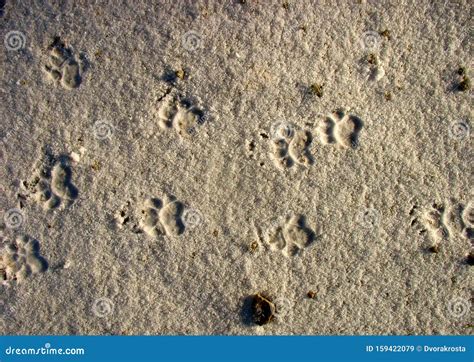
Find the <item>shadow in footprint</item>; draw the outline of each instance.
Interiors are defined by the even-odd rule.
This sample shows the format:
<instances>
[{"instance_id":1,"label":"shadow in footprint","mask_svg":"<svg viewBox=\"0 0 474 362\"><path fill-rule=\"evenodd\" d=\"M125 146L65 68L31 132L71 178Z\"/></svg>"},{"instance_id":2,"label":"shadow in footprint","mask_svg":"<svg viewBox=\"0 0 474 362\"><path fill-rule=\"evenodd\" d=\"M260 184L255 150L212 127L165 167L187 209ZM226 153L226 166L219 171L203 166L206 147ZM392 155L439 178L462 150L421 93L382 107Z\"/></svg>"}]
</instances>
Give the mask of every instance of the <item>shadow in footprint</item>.
<instances>
[{"instance_id":1,"label":"shadow in footprint","mask_svg":"<svg viewBox=\"0 0 474 362\"><path fill-rule=\"evenodd\" d=\"M4 9L6 4L6 0L0 0L0 17L3 17L4 13Z\"/></svg>"},{"instance_id":2,"label":"shadow in footprint","mask_svg":"<svg viewBox=\"0 0 474 362\"><path fill-rule=\"evenodd\" d=\"M197 125L202 125L205 121L204 112L200 109L194 105L198 103L193 99L189 98L182 98L180 102L182 106L183 107L196 116L196 121Z\"/></svg>"},{"instance_id":3,"label":"shadow in footprint","mask_svg":"<svg viewBox=\"0 0 474 362\"><path fill-rule=\"evenodd\" d=\"M240 314L241 319L243 324L247 326L251 326L254 325L252 308L254 296L248 296L243 299L243 302Z\"/></svg>"},{"instance_id":4,"label":"shadow in footprint","mask_svg":"<svg viewBox=\"0 0 474 362\"><path fill-rule=\"evenodd\" d=\"M349 118L353 123L354 127L352 134L350 136L350 140L352 147L353 148L357 148L359 144L359 134L364 125L361 119L358 117L354 115L350 115Z\"/></svg>"},{"instance_id":5,"label":"shadow in footprint","mask_svg":"<svg viewBox=\"0 0 474 362\"><path fill-rule=\"evenodd\" d=\"M72 170L70 166L69 167L70 161L70 157L66 155L60 155L58 158L58 163L62 169L64 173L62 177L64 187L68 189L68 199L73 200L77 198L79 193L77 188L72 182Z\"/></svg>"},{"instance_id":6,"label":"shadow in footprint","mask_svg":"<svg viewBox=\"0 0 474 362\"><path fill-rule=\"evenodd\" d=\"M46 259L41 256L40 253L40 244L38 240L34 239L32 241L32 247L31 252L37 259L41 265L40 271L45 271L48 269L49 265Z\"/></svg>"},{"instance_id":7,"label":"shadow in footprint","mask_svg":"<svg viewBox=\"0 0 474 362\"><path fill-rule=\"evenodd\" d=\"M172 69L168 67L164 70L162 77L161 75L161 80L162 80L170 85L175 85L175 84L177 81L178 77L175 71Z\"/></svg>"}]
</instances>

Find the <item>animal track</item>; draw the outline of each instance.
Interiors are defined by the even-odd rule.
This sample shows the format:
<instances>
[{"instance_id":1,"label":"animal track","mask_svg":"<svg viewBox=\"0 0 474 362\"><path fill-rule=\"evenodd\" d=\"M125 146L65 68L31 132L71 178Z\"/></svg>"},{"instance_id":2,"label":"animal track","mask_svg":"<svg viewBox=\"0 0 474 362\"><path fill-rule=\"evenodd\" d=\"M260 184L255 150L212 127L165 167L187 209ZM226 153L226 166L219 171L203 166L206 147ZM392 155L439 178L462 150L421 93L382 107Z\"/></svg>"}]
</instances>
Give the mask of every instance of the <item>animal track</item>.
<instances>
[{"instance_id":1,"label":"animal track","mask_svg":"<svg viewBox=\"0 0 474 362\"><path fill-rule=\"evenodd\" d=\"M47 270L48 265L45 259L39 255L39 242L26 236L18 236L14 242L7 242L3 248L0 260L0 276L3 281L16 281L21 282L32 275Z\"/></svg>"},{"instance_id":2,"label":"animal track","mask_svg":"<svg viewBox=\"0 0 474 362\"><path fill-rule=\"evenodd\" d=\"M358 65L359 71L363 77L367 80L372 81L380 81L385 75L385 70L381 63L378 56L372 53L368 53L359 61Z\"/></svg>"},{"instance_id":3,"label":"animal track","mask_svg":"<svg viewBox=\"0 0 474 362\"><path fill-rule=\"evenodd\" d=\"M458 235L474 242L474 203L472 202L465 206L459 203L454 202L446 205L433 203L430 207L423 211L418 211L415 205L410 212L410 215L415 215L410 224L418 229L419 234L428 233L433 241L437 244L443 240L448 239L449 237Z\"/></svg>"},{"instance_id":4,"label":"animal track","mask_svg":"<svg viewBox=\"0 0 474 362\"><path fill-rule=\"evenodd\" d=\"M120 228L126 227L136 233L146 232L149 235L155 237L162 235L179 235L183 233L185 229L185 224L183 220L184 206L181 202L177 201L174 196L165 196L162 200L157 198L150 198L145 201L143 206L140 210L139 216L136 217L129 201L124 205L115 216L117 223Z\"/></svg>"},{"instance_id":5,"label":"animal track","mask_svg":"<svg viewBox=\"0 0 474 362\"><path fill-rule=\"evenodd\" d=\"M67 89L71 89L79 87L81 80L81 72L82 68L76 58L73 54L70 48L65 47L65 44L61 41L59 37L56 37L53 42L48 48L49 52L49 64L45 65L45 70L46 72L56 84L60 84Z\"/></svg>"},{"instance_id":6,"label":"animal track","mask_svg":"<svg viewBox=\"0 0 474 362\"><path fill-rule=\"evenodd\" d=\"M298 129L291 125L280 129L277 129L274 135L273 144L272 157L276 166L282 169L287 169L296 164L304 166L311 165L313 161L308 149L312 141L312 136L310 132Z\"/></svg>"},{"instance_id":7,"label":"animal track","mask_svg":"<svg viewBox=\"0 0 474 362\"><path fill-rule=\"evenodd\" d=\"M144 209L142 211L142 217L140 224L144 231L151 236L155 237L162 234L173 235L178 235L184 232L184 225L181 217L183 213L183 205L172 196L165 196L163 200L164 201L154 198L146 200Z\"/></svg>"},{"instance_id":8,"label":"animal track","mask_svg":"<svg viewBox=\"0 0 474 362\"><path fill-rule=\"evenodd\" d=\"M336 143L345 148L356 148L358 144L358 139L359 133L362 128L362 121L357 117L350 114L346 114L343 110L339 110L330 115L325 117L318 127L318 133L323 144L327 144Z\"/></svg>"},{"instance_id":9,"label":"animal track","mask_svg":"<svg viewBox=\"0 0 474 362\"><path fill-rule=\"evenodd\" d=\"M161 128L165 130L173 129L182 137L186 137L194 134L198 125L201 125L204 121L204 115L203 111L194 106L177 93L169 90L159 101L158 112L158 121Z\"/></svg>"},{"instance_id":10,"label":"animal track","mask_svg":"<svg viewBox=\"0 0 474 362\"><path fill-rule=\"evenodd\" d=\"M77 197L78 193L77 189L73 184L71 180L72 176L72 171L69 165L69 158L62 156L57 159L51 155L47 154L45 159L41 160L33 176L30 180L22 182L22 186L28 194L33 196L38 203L42 204L45 209L53 209L62 206L64 207L70 205Z\"/></svg>"},{"instance_id":11,"label":"animal track","mask_svg":"<svg viewBox=\"0 0 474 362\"><path fill-rule=\"evenodd\" d=\"M288 256L293 256L298 254L303 249L309 246L314 241L315 237L314 231L309 228L306 224L306 219L300 215L287 218L286 222L282 225L279 225L270 231L267 240L271 250L279 250Z\"/></svg>"}]
</instances>

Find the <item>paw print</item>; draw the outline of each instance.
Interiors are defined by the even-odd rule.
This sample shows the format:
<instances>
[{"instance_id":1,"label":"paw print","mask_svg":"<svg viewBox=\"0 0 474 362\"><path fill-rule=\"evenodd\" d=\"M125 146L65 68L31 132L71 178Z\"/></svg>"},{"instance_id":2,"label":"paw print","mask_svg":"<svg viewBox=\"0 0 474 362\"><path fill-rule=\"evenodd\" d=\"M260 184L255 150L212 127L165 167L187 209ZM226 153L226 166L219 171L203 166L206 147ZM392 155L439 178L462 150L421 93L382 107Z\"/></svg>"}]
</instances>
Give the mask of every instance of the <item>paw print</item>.
<instances>
[{"instance_id":1,"label":"paw print","mask_svg":"<svg viewBox=\"0 0 474 362\"><path fill-rule=\"evenodd\" d=\"M55 83L59 84L60 82L64 88L71 89L79 87L81 80L81 69L79 64L72 52L71 49L65 47L65 44L61 41L59 37L56 37L53 42L49 47L49 64L45 65L45 71Z\"/></svg>"},{"instance_id":2,"label":"paw print","mask_svg":"<svg viewBox=\"0 0 474 362\"><path fill-rule=\"evenodd\" d=\"M438 206L437 204L433 204L431 208L425 212L422 218L422 222L426 229L422 230L427 230L434 241L438 242L444 239L448 238L449 234L448 230L446 226L442 221L443 217L445 211L444 206Z\"/></svg>"},{"instance_id":3,"label":"paw print","mask_svg":"<svg viewBox=\"0 0 474 362\"><path fill-rule=\"evenodd\" d=\"M184 137L194 134L197 126L203 123L204 119L204 113L199 109L183 99L175 93L169 93L160 102L158 109L158 121L161 128L165 130L174 129L179 136Z\"/></svg>"},{"instance_id":4,"label":"paw print","mask_svg":"<svg viewBox=\"0 0 474 362\"><path fill-rule=\"evenodd\" d=\"M334 113L324 118L321 122L318 128L318 133L323 144L327 144L336 143L345 148L357 148L359 133L363 125L361 120L357 117L350 114L346 114L343 110L339 110Z\"/></svg>"},{"instance_id":5,"label":"paw print","mask_svg":"<svg viewBox=\"0 0 474 362\"><path fill-rule=\"evenodd\" d=\"M171 235L181 235L184 231L184 224L182 220L183 209L183 205L172 196L165 196L163 201L153 198L146 200L144 209L142 211L142 218L140 222L140 225L147 234L154 237L164 234Z\"/></svg>"},{"instance_id":6,"label":"paw print","mask_svg":"<svg viewBox=\"0 0 474 362\"><path fill-rule=\"evenodd\" d=\"M65 159L56 161L51 157L46 161L35 171L36 175L34 175L30 181L24 181L22 184L26 191L33 195L35 200L41 204L47 210L70 205L77 198L78 192L77 188L72 184L72 171Z\"/></svg>"},{"instance_id":7,"label":"paw print","mask_svg":"<svg viewBox=\"0 0 474 362\"><path fill-rule=\"evenodd\" d=\"M26 236L18 236L14 242L7 242L2 253L0 260L0 269L2 273L4 281L15 281L22 282L31 275L43 272L47 269L47 261L39 255L39 242Z\"/></svg>"},{"instance_id":8,"label":"paw print","mask_svg":"<svg viewBox=\"0 0 474 362\"><path fill-rule=\"evenodd\" d=\"M466 238L472 242L474 242L474 202L471 202L467 204L467 206L462 210L461 214L462 220L464 227L462 231L462 235Z\"/></svg>"},{"instance_id":9,"label":"paw print","mask_svg":"<svg viewBox=\"0 0 474 362\"><path fill-rule=\"evenodd\" d=\"M310 245L314 241L315 237L314 231L306 225L306 220L302 215L288 217L284 225L280 225L273 229L268 238L268 243L272 250L280 250L286 255L297 255L302 250Z\"/></svg>"},{"instance_id":10,"label":"paw print","mask_svg":"<svg viewBox=\"0 0 474 362\"><path fill-rule=\"evenodd\" d=\"M297 129L292 125L284 125L280 124L274 132L273 148L272 157L276 166L281 169L287 169L296 164L304 166L312 165L313 161L308 149L312 141L312 136L310 132Z\"/></svg>"},{"instance_id":11,"label":"paw print","mask_svg":"<svg viewBox=\"0 0 474 362\"><path fill-rule=\"evenodd\" d=\"M419 234L423 234L427 232L433 244L429 250L435 251L439 250L439 246L442 241L448 240L452 237L458 236L471 241L471 250L467 257L468 263L471 263L473 253L472 248L474 241L474 203L471 202L466 205L455 202L451 202L446 204L433 203L431 206L424 210L418 211L416 204L409 213L416 216L412 220L411 225L417 229Z\"/></svg>"}]
</instances>

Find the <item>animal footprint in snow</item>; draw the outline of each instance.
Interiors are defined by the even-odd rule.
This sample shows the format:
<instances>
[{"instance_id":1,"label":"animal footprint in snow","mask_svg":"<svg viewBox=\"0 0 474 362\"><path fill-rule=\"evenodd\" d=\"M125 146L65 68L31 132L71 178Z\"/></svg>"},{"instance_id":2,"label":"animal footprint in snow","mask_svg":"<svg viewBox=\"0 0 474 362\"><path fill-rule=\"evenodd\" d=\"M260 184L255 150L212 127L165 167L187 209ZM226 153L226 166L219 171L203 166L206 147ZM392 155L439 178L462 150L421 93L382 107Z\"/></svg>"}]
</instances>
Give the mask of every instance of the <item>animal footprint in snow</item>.
<instances>
[{"instance_id":1,"label":"animal footprint in snow","mask_svg":"<svg viewBox=\"0 0 474 362\"><path fill-rule=\"evenodd\" d=\"M339 110L334 113L325 117L321 122L318 128L318 133L323 144L327 144L336 143L345 148L357 148L359 133L363 125L362 121L357 117L350 114L346 114L343 110Z\"/></svg>"},{"instance_id":2,"label":"animal footprint in snow","mask_svg":"<svg viewBox=\"0 0 474 362\"><path fill-rule=\"evenodd\" d=\"M55 83L60 84L67 89L78 88L81 82L81 67L70 49L66 47L59 37L56 37L53 42L49 47L49 64L45 65L45 72L51 77Z\"/></svg>"},{"instance_id":3,"label":"animal footprint in snow","mask_svg":"<svg viewBox=\"0 0 474 362\"><path fill-rule=\"evenodd\" d=\"M312 141L312 137L310 132L298 129L294 126L290 124L278 124L272 132L273 136L272 154L271 155L276 166L282 169L286 169L290 168L296 164L304 166L311 165L313 161L308 149Z\"/></svg>"},{"instance_id":4,"label":"animal footprint in snow","mask_svg":"<svg viewBox=\"0 0 474 362\"><path fill-rule=\"evenodd\" d=\"M44 272L47 268L47 261L39 255L39 242L26 236L18 236L14 242L7 242L3 249L0 261L0 271L2 271L2 277L3 281L16 281L21 282L33 274Z\"/></svg>"},{"instance_id":5,"label":"animal footprint in snow","mask_svg":"<svg viewBox=\"0 0 474 362\"><path fill-rule=\"evenodd\" d=\"M433 204L427 209L418 214L412 221L412 225L417 227L420 234L428 232L432 240L436 243L457 235L466 238L470 240L474 240L474 205L472 202L465 206L459 203L454 203L444 204Z\"/></svg>"},{"instance_id":6,"label":"animal footprint in snow","mask_svg":"<svg viewBox=\"0 0 474 362\"><path fill-rule=\"evenodd\" d=\"M267 240L272 250L280 250L286 255L292 256L298 254L303 249L309 246L314 241L315 237L314 231L307 226L305 218L301 216L294 216L287 219L284 225L279 225L270 231Z\"/></svg>"},{"instance_id":7,"label":"animal footprint in snow","mask_svg":"<svg viewBox=\"0 0 474 362\"><path fill-rule=\"evenodd\" d=\"M72 184L72 171L66 159L55 160L53 156L48 156L47 160L42 162L36 171L34 176L28 181L23 181L22 186L38 203L42 204L45 209L53 209L62 206L70 205L77 197L78 192L76 187Z\"/></svg>"},{"instance_id":8,"label":"animal footprint in snow","mask_svg":"<svg viewBox=\"0 0 474 362\"><path fill-rule=\"evenodd\" d=\"M179 235L183 233L184 229L184 225L181 217L183 213L183 205L172 196L166 196L162 201L158 199L154 198L146 200L144 209L142 211L142 217L140 224L144 231L151 236L155 237L162 234L173 235Z\"/></svg>"},{"instance_id":9,"label":"animal footprint in snow","mask_svg":"<svg viewBox=\"0 0 474 362\"><path fill-rule=\"evenodd\" d=\"M181 137L185 137L194 134L198 125L202 124L204 120L204 112L191 104L180 96L173 92L170 92L161 99L158 109L158 121L161 128L166 130L169 129L174 129Z\"/></svg>"}]
</instances>

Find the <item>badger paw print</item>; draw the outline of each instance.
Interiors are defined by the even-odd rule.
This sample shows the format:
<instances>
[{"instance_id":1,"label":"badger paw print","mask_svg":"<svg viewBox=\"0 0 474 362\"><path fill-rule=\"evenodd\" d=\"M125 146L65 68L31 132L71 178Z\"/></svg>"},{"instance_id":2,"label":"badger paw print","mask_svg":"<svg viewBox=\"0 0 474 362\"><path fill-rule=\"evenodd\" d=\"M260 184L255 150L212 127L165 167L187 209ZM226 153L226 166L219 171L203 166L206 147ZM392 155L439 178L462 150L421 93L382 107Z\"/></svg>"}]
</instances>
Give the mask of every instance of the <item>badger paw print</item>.
<instances>
[{"instance_id":1,"label":"badger paw print","mask_svg":"<svg viewBox=\"0 0 474 362\"><path fill-rule=\"evenodd\" d=\"M145 201L144 207L142 210L142 217L140 223L140 225L147 234L154 237L164 234L169 235L181 235L184 231L184 224L181 217L182 217L184 207L182 203L176 200L176 198L172 196L165 196L162 200L155 198L151 198Z\"/></svg>"},{"instance_id":2,"label":"badger paw print","mask_svg":"<svg viewBox=\"0 0 474 362\"><path fill-rule=\"evenodd\" d=\"M320 123L318 127L318 131L322 144L337 144L344 148L356 148L359 143L359 134L363 125L362 121L357 116L350 114L346 114L343 110L339 110L325 117Z\"/></svg>"},{"instance_id":3,"label":"badger paw print","mask_svg":"<svg viewBox=\"0 0 474 362\"><path fill-rule=\"evenodd\" d=\"M428 249L436 253L443 241L447 241L451 238L456 237L460 237L470 241L471 245L470 250L466 255L466 262L471 266L474 253L473 249L474 239L474 203L470 202L466 205L454 201L444 204L438 203L434 203L427 208L419 210L416 204L411 210L410 213L413 217L411 224L421 235L427 233L433 245Z\"/></svg>"},{"instance_id":4,"label":"badger paw print","mask_svg":"<svg viewBox=\"0 0 474 362\"><path fill-rule=\"evenodd\" d=\"M42 160L39 165L35 170L31 179L22 182L22 186L27 193L27 196L31 196L47 210L68 206L74 202L78 195L78 191L72 182L72 170L67 160L61 157L58 160L52 156L48 156L46 160Z\"/></svg>"},{"instance_id":5,"label":"badger paw print","mask_svg":"<svg viewBox=\"0 0 474 362\"><path fill-rule=\"evenodd\" d=\"M196 131L197 127L204 122L204 112L182 97L174 92L167 94L160 100L157 113L159 126L165 130L174 129L179 136L184 137L192 136Z\"/></svg>"},{"instance_id":6,"label":"badger paw print","mask_svg":"<svg viewBox=\"0 0 474 362\"><path fill-rule=\"evenodd\" d=\"M48 48L49 52L49 63L45 65L44 70L55 83L60 84L67 89L77 88L81 83L81 73L83 69L82 65L78 61L70 48L66 47L59 37L56 37L53 42Z\"/></svg>"},{"instance_id":7,"label":"badger paw print","mask_svg":"<svg viewBox=\"0 0 474 362\"><path fill-rule=\"evenodd\" d=\"M39 255L39 242L26 236L18 236L14 242L7 242L4 246L0 260L0 269L2 272L2 277L6 282L13 281L22 282L34 274L43 272L47 269L48 265L45 259Z\"/></svg>"},{"instance_id":8,"label":"badger paw print","mask_svg":"<svg viewBox=\"0 0 474 362\"><path fill-rule=\"evenodd\" d=\"M288 124L285 125L279 124L276 129L272 131L273 135L273 143L271 156L276 166L281 169L288 169L295 165L308 166L313 163L313 159L309 151L309 148L312 142L312 134L308 131L301 130L292 125Z\"/></svg>"},{"instance_id":9,"label":"badger paw print","mask_svg":"<svg viewBox=\"0 0 474 362\"><path fill-rule=\"evenodd\" d=\"M277 250L282 251L285 256L292 256L296 255L305 248L312 244L315 238L315 234L313 230L306 225L306 219L301 215L288 217L286 221L283 225L276 226L270 233L267 239L271 250Z\"/></svg>"}]
</instances>

